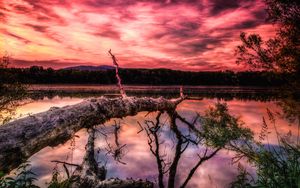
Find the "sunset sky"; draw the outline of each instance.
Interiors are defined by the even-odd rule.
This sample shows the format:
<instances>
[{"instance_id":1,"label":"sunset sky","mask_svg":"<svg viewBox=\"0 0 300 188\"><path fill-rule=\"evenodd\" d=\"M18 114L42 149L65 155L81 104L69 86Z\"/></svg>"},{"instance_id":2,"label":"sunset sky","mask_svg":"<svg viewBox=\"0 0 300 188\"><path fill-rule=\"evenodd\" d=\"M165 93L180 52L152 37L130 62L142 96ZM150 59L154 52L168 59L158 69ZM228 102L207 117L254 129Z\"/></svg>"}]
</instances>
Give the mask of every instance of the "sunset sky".
<instances>
[{"instance_id":1,"label":"sunset sky","mask_svg":"<svg viewBox=\"0 0 300 188\"><path fill-rule=\"evenodd\" d=\"M7 51L13 60L11 66L20 67L28 67L34 65L38 65L46 67L60 68L77 65L113 65L107 52L111 48L113 53L117 56L121 67L130 68L164 68L199 71L204 70L241 70L245 67L235 64L234 50L236 45L240 44L239 35L241 31L252 33L259 33L266 38L274 35L274 26L265 21L266 16L265 7L262 0L152 0L142 0L138 1L130 0L0 0L0 55Z\"/></svg>"}]
</instances>

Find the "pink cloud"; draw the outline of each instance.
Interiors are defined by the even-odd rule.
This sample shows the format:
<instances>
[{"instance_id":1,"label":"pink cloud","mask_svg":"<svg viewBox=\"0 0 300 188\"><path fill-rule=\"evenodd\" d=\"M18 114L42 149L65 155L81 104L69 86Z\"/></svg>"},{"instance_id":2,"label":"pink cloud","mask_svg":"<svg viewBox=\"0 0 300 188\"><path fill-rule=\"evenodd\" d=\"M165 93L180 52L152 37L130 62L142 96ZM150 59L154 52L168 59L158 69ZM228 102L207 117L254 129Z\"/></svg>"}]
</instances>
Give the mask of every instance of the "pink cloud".
<instances>
[{"instance_id":1,"label":"pink cloud","mask_svg":"<svg viewBox=\"0 0 300 188\"><path fill-rule=\"evenodd\" d=\"M0 20L4 20L0 26L0 33L3 37L3 44L0 49L0 53L6 50L16 59L27 61L43 61L58 60L57 64L46 64L55 68L64 67L63 59L79 59L76 63L87 64L112 64L107 53L108 49L113 49L120 61L121 67L150 68L166 68L192 70L222 70L229 69L240 70L244 67L239 67L235 64L234 49L239 42L239 32L245 31L261 33L268 38L274 34L274 27L265 22L264 6L261 0L251 1L241 1L231 0L224 3L219 0L209 0L160 1L156 0L146 1L128 1L112 0L108 1L86 0L48 0L44 1L26 0L13 0L0 3ZM46 66L45 63L40 65Z\"/></svg>"}]
</instances>

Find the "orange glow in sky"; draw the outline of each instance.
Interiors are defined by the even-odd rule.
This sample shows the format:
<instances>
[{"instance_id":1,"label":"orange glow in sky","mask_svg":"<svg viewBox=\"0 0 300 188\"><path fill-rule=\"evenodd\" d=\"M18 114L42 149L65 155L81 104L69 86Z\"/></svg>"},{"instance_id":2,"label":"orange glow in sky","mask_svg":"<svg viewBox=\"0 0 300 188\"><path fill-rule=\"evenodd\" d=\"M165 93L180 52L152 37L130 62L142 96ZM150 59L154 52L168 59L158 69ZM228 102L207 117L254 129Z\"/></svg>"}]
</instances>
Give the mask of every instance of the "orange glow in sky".
<instances>
[{"instance_id":1,"label":"orange glow in sky","mask_svg":"<svg viewBox=\"0 0 300 188\"><path fill-rule=\"evenodd\" d=\"M263 37L268 38L274 34L274 26L265 21L266 17L265 7L261 0L250 1L242 0L169 0L165 1L161 0L138 1L130 0L126 1L120 0L6 0L0 2L0 53L7 51L13 60L12 66L19 67L28 67L34 65L38 65L46 67L60 68L77 65L111 65L111 61L107 52L110 48L118 58L121 67L130 68L166 68L197 71L204 70L240 70L245 67L235 65L234 48L240 43L239 38L240 31L260 33Z\"/></svg>"}]
</instances>

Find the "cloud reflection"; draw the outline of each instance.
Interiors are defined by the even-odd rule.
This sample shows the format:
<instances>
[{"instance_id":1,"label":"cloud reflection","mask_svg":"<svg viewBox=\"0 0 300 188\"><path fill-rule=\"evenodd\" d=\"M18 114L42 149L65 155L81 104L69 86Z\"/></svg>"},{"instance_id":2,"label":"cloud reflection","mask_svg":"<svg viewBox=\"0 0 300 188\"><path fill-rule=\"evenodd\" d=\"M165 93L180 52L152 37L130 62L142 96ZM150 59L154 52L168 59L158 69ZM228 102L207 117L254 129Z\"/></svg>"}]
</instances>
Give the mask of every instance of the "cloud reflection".
<instances>
[{"instance_id":1,"label":"cloud reflection","mask_svg":"<svg viewBox=\"0 0 300 188\"><path fill-rule=\"evenodd\" d=\"M125 154L121 161L127 162L125 166L113 160L111 156L106 155L106 143L101 134L97 133L96 147L101 149L97 160L104 165L107 161L108 177L116 177L125 178L129 177L147 179L153 181L157 181L157 171L156 162L154 156L150 153L145 132L137 133L140 129L136 121L143 123L146 113L142 112L135 116L125 118L121 120L121 131L119 137L119 142L126 145L125 150ZM85 149L84 149L87 139L87 134L84 129L76 133L79 137L75 137L75 148L72 155L70 148L70 141L53 148L47 147L37 153L29 159L35 172L39 175L38 182L41 186L50 181L52 171L56 164L50 161L55 160L67 161L78 164L81 164ZM189 187L223 187L231 182L236 173L236 168L231 167L231 159L234 153L226 151L221 151L217 156L206 162L199 168L189 183ZM266 106L274 111L278 111L279 109L274 102L263 102L249 101L245 102L236 100L227 101L230 112L235 115L240 117L246 124L244 125L251 128L257 135L261 129L262 116L267 117ZM49 109L54 103L58 106L77 103L83 99L71 98L54 98L44 100L34 101L23 106L16 112L26 114L29 112L36 113ZM208 106L214 104L216 100L205 99L203 100L189 100L185 101L178 106L178 112L188 119L192 119L196 112L203 113ZM189 169L194 166L198 159L197 154L202 148L192 147L185 152L180 161L178 169L177 181L182 182L188 174ZM283 120L277 120L277 129L281 134L285 134L290 131L295 135L297 132L297 127L291 126ZM272 127L268 127L270 132L268 142L276 146L277 140ZM172 146L172 142L169 133L165 131L161 134L161 138L167 140L166 145ZM106 129L112 131L113 120L106 123ZM157 116L154 112L145 117L152 120ZM161 120L164 122L167 117L163 116ZM112 137L107 140L113 143Z\"/></svg>"}]
</instances>

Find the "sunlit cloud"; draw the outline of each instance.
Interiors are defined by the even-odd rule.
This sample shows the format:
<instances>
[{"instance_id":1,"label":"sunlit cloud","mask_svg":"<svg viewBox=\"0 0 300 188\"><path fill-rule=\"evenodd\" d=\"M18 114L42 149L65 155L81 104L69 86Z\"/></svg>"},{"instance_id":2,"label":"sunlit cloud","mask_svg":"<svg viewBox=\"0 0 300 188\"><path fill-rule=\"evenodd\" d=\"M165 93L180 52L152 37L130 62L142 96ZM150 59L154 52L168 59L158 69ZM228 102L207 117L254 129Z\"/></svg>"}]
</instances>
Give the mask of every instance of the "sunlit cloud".
<instances>
[{"instance_id":1,"label":"sunlit cloud","mask_svg":"<svg viewBox=\"0 0 300 188\"><path fill-rule=\"evenodd\" d=\"M213 0L190 0L176 1L168 0L164 1L158 0L145 1L97 0L48 0L44 1L28 0L13 0L0 3L0 35L1 45L0 54L7 50L14 60L13 66L26 67L36 64L46 67L60 68L75 65L91 65L112 64L107 52L110 48L117 56L122 67L133 68L166 68L197 71L202 70L240 70L244 68L235 65L234 49L239 43L239 35L241 31L260 33L267 38L274 35L274 26L265 21L266 15L263 4L261 0L251 1L244 1L231 0L227 1ZM76 61L67 61L64 59L76 59Z\"/></svg>"}]
</instances>

